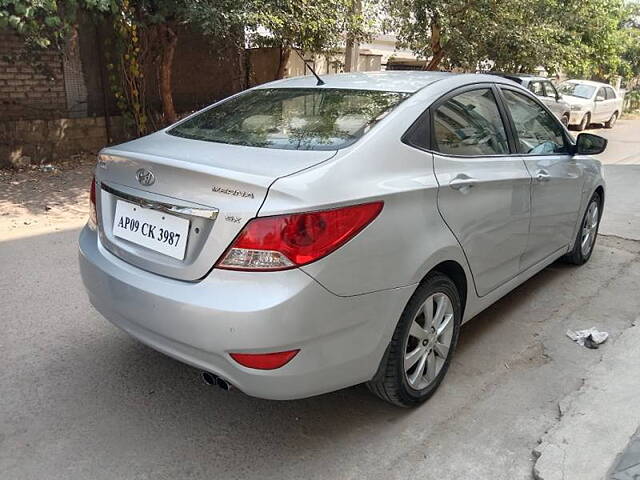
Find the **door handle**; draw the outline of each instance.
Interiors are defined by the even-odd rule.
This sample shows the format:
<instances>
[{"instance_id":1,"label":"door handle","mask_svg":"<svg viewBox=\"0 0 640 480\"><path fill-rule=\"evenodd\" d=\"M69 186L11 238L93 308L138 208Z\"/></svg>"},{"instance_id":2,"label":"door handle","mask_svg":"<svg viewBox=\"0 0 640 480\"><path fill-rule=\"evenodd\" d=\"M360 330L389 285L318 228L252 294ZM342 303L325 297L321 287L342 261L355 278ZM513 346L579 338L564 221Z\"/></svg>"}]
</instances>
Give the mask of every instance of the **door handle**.
<instances>
[{"instance_id":1,"label":"door handle","mask_svg":"<svg viewBox=\"0 0 640 480\"><path fill-rule=\"evenodd\" d=\"M537 171L535 177L538 182L544 182L549 181L550 177L550 175L546 170L542 169Z\"/></svg>"},{"instance_id":2,"label":"door handle","mask_svg":"<svg viewBox=\"0 0 640 480\"><path fill-rule=\"evenodd\" d=\"M464 188L471 188L478 182L472 178L465 174L459 174L449 182L449 187L455 190L460 190Z\"/></svg>"}]
</instances>

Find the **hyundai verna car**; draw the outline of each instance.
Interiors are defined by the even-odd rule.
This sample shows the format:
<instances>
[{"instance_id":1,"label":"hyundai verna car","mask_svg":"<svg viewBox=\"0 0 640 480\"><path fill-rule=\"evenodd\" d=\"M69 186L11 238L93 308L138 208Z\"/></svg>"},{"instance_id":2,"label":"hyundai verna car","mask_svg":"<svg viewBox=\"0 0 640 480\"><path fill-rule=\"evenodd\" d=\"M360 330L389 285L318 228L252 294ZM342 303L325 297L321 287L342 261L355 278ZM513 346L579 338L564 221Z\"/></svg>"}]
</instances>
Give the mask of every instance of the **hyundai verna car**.
<instances>
[{"instance_id":1,"label":"hyundai verna car","mask_svg":"<svg viewBox=\"0 0 640 480\"><path fill-rule=\"evenodd\" d=\"M431 396L448 370L462 324L561 256L575 264L585 263L592 254L605 195L600 163L587 155L602 152L607 140L582 133L575 142L555 116L529 90L497 76L417 72L378 72L327 76L321 86L310 76L264 84L224 100L154 134L101 151L91 191L92 214L79 239L81 273L92 304L110 321L150 347L204 371L205 378L264 399L294 399L320 394L364 382L382 399L400 406L415 406Z\"/></svg>"}]
</instances>

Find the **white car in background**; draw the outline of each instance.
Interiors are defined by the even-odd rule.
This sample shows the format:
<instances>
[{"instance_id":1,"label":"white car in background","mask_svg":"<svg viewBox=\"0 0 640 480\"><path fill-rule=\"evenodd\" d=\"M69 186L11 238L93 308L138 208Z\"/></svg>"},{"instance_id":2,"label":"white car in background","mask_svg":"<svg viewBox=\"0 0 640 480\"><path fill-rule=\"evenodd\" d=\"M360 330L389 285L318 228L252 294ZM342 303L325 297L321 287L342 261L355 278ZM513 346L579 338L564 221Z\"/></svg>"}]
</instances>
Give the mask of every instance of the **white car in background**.
<instances>
[{"instance_id":1,"label":"white car in background","mask_svg":"<svg viewBox=\"0 0 640 480\"><path fill-rule=\"evenodd\" d=\"M570 80L560 84L558 89L563 96L564 101L570 104L571 110L569 122L569 126L576 126L578 131L584 131L591 123L602 123L607 128L612 128L622 111L622 98L611 85L585 80Z\"/></svg>"}]
</instances>

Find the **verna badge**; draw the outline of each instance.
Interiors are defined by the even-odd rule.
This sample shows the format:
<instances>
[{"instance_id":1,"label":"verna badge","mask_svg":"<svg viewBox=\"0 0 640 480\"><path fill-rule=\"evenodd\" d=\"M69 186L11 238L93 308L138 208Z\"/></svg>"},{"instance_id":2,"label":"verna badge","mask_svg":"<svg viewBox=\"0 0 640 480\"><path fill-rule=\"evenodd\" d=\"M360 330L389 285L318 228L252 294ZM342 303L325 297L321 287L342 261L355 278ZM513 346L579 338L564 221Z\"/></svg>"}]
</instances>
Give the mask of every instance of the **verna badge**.
<instances>
[{"instance_id":1,"label":"verna badge","mask_svg":"<svg viewBox=\"0 0 640 480\"><path fill-rule=\"evenodd\" d=\"M136 171L136 177L139 183L144 186L152 186L155 182L155 177L153 173L146 169L142 168Z\"/></svg>"}]
</instances>

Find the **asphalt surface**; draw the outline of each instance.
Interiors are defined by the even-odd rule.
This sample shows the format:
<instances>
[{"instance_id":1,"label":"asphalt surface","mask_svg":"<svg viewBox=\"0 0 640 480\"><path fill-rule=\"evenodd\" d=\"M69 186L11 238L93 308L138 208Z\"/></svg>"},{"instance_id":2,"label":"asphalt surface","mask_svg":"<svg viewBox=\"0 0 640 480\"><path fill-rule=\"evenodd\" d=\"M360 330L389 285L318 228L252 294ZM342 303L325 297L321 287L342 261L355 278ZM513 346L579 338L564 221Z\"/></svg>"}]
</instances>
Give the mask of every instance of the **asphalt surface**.
<instances>
[{"instance_id":1,"label":"asphalt surface","mask_svg":"<svg viewBox=\"0 0 640 480\"><path fill-rule=\"evenodd\" d=\"M617 122L613 129L600 128L592 127L588 132L603 136L609 140L607 148L603 154L599 156L603 163L620 165L631 164L640 164L640 119L636 119L632 120L623 118ZM576 136L579 132L571 132Z\"/></svg>"},{"instance_id":2,"label":"asphalt surface","mask_svg":"<svg viewBox=\"0 0 640 480\"><path fill-rule=\"evenodd\" d=\"M639 204L640 163L635 136L617 131L640 132L640 120L604 133L611 137L612 162L639 165L607 167L608 193L602 232L590 263L580 268L555 263L464 326L459 347L446 380L430 402L415 410L400 410L375 399L362 385L310 399L285 402L265 401L203 385L197 371L141 345L102 319L89 305L81 285L76 259L78 229L10 235L4 241L0 236L0 479L362 479L530 479L533 460L532 451L539 439L558 420L558 400L580 387L584 377L609 345L594 351L574 345L565 335L566 328L598 327L616 337L637 319L640 302L640 241L640 221L628 218L632 206Z\"/></svg>"}]
</instances>

